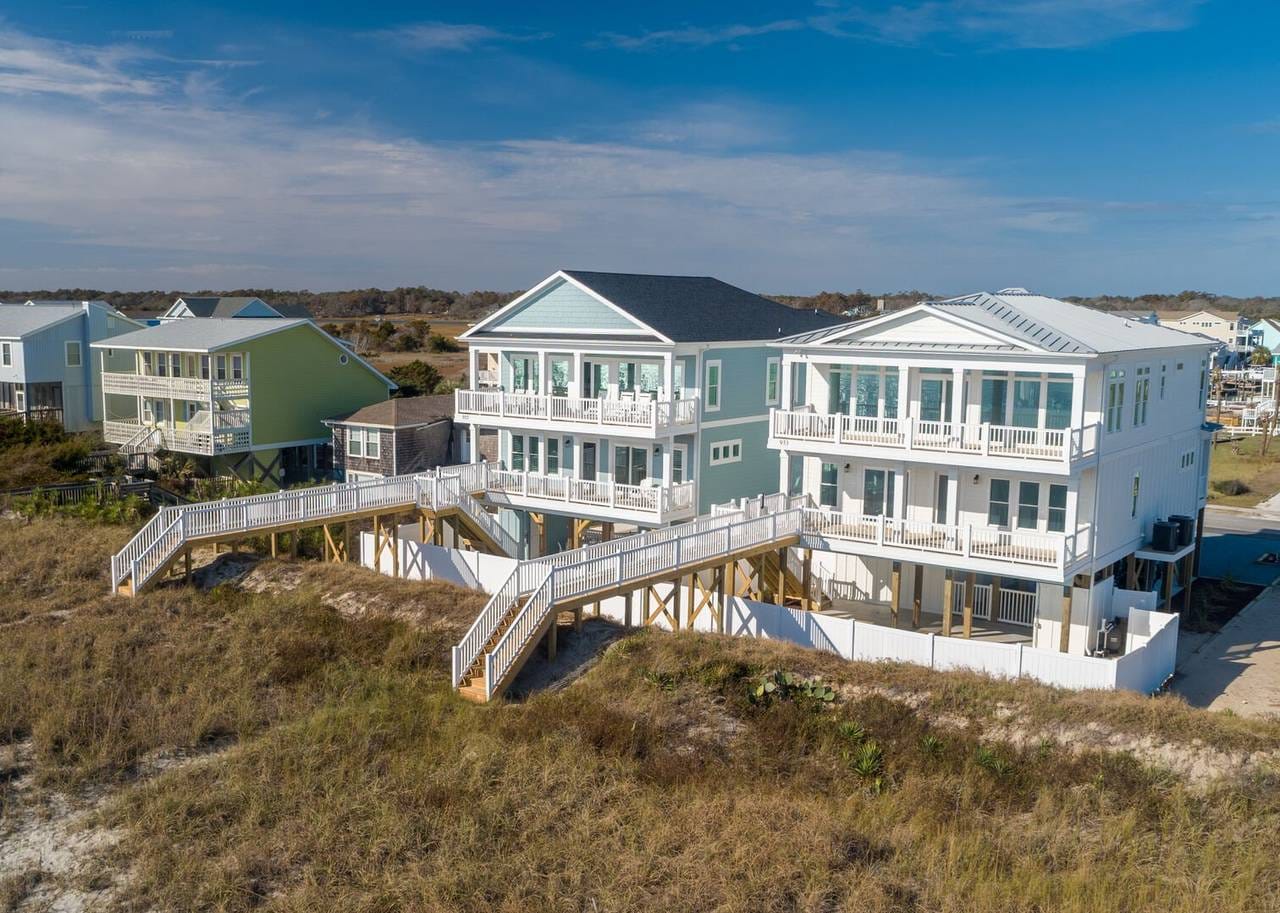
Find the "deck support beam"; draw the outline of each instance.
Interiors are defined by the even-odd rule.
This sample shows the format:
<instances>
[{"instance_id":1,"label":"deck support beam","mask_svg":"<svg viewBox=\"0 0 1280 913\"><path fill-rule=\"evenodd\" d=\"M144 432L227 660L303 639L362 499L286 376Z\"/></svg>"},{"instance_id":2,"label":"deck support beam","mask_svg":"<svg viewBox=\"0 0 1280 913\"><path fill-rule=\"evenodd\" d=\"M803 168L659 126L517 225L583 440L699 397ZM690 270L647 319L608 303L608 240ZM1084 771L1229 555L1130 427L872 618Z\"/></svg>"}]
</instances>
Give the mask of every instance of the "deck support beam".
<instances>
[{"instance_id":1,"label":"deck support beam","mask_svg":"<svg viewBox=\"0 0 1280 913\"><path fill-rule=\"evenodd\" d=\"M1187 555L1183 560L1182 580L1183 588L1181 595L1181 606L1180 613L1184 618L1191 610L1191 585L1194 579L1195 567L1195 554Z\"/></svg>"},{"instance_id":2,"label":"deck support beam","mask_svg":"<svg viewBox=\"0 0 1280 913\"><path fill-rule=\"evenodd\" d=\"M948 568L944 573L941 635L945 637L951 636L952 619L954 595L952 573Z\"/></svg>"},{"instance_id":3,"label":"deck support beam","mask_svg":"<svg viewBox=\"0 0 1280 913\"><path fill-rule=\"evenodd\" d=\"M913 594L912 603L912 628L917 630L920 626L921 618L924 570L923 565L916 563L914 567Z\"/></svg>"},{"instance_id":4,"label":"deck support beam","mask_svg":"<svg viewBox=\"0 0 1280 913\"><path fill-rule=\"evenodd\" d=\"M891 577L890 586L891 594L890 607L892 627L899 628L899 612L901 596L901 583L902 571L901 562L894 560L891 564Z\"/></svg>"},{"instance_id":5,"label":"deck support beam","mask_svg":"<svg viewBox=\"0 0 1280 913\"><path fill-rule=\"evenodd\" d=\"M806 548L803 552L802 588L803 592L802 602L803 608L807 611L813 611L814 605L812 590L813 583L812 574L812 549Z\"/></svg>"},{"instance_id":6,"label":"deck support beam","mask_svg":"<svg viewBox=\"0 0 1280 913\"><path fill-rule=\"evenodd\" d=\"M1063 589L1059 650L1063 653L1068 653L1070 644L1070 632L1072 609L1072 587L1068 586Z\"/></svg>"},{"instance_id":7,"label":"deck support beam","mask_svg":"<svg viewBox=\"0 0 1280 913\"><path fill-rule=\"evenodd\" d=\"M962 623L963 627L963 635L964 639L970 639L972 634L972 625L976 586L976 573L969 572L965 582Z\"/></svg>"}]
</instances>

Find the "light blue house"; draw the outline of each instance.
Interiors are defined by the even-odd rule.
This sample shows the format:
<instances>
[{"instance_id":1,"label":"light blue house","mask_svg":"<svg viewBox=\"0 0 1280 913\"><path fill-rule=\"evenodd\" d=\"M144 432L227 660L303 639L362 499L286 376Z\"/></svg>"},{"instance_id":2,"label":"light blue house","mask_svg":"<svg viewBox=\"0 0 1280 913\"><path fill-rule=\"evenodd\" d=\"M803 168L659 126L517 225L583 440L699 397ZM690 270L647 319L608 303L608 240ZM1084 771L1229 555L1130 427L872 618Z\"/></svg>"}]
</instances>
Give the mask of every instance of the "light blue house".
<instances>
[{"instance_id":1,"label":"light blue house","mask_svg":"<svg viewBox=\"0 0 1280 913\"><path fill-rule=\"evenodd\" d=\"M1272 353L1271 364L1280 364L1280 321L1269 318L1260 318L1251 328L1254 347L1263 346Z\"/></svg>"},{"instance_id":2,"label":"light blue house","mask_svg":"<svg viewBox=\"0 0 1280 913\"><path fill-rule=\"evenodd\" d=\"M0 413L58 420L69 431L89 431L101 421L101 360L91 357L90 344L142 327L102 301L29 301L24 304L0 304Z\"/></svg>"},{"instance_id":3,"label":"light blue house","mask_svg":"<svg viewBox=\"0 0 1280 913\"><path fill-rule=\"evenodd\" d=\"M561 270L461 336L470 345L470 388L456 392L455 422L463 428L472 461L487 460L503 466L485 499L502 509L513 533L534 541L534 552L580 543L583 531L596 524L607 537L618 527L654 527L691 518L728 499L776 491L779 456L768 448L768 412L781 398L781 353L766 344L783 336L838 324L839 317L787 307L709 277L664 276Z\"/></svg>"}]
</instances>

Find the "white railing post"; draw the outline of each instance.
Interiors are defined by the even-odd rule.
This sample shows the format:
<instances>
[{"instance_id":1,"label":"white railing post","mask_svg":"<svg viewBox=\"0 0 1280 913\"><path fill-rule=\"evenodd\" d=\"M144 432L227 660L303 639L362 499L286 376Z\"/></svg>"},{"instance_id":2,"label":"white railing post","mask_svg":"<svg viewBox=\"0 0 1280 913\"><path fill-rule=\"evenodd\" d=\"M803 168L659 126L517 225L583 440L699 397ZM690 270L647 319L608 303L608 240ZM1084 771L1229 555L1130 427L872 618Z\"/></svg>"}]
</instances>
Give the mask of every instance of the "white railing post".
<instances>
[{"instance_id":1,"label":"white railing post","mask_svg":"<svg viewBox=\"0 0 1280 913\"><path fill-rule=\"evenodd\" d=\"M982 454L985 456L990 454L990 424L985 422L981 424L982 446Z\"/></svg>"},{"instance_id":2,"label":"white railing post","mask_svg":"<svg viewBox=\"0 0 1280 913\"><path fill-rule=\"evenodd\" d=\"M961 529L962 537L962 553L965 558L971 557L972 537L972 526L966 526Z\"/></svg>"},{"instance_id":3,"label":"white railing post","mask_svg":"<svg viewBox=\"0 0 1280 913\"><path fill-rule=\"evenodd\" d=\"M621 552L615 554L617 567L616 572L616 582L618 586L622 585L624 573L623 568L623 556Z\"/></svg>"},{"instance_id":4,"label":"white railing post","mask_svg":"<svg viewBox=\"0 0 1280 913\"><path fill-rule=\"evenodd\" d=\"M916 419L913 415L899 420L900 423L905 423L904 445L905 449L909 451L913 449L916 426Z\"/></svg>"},{"instance_id":5,"label":"white railing post","mask_svg":"<svg viewBox=\"0 0 1280 913\"><path fill-rule=\"evenodd\" d=\"M498 413L499 417L505 417L505 390L499 388L497 397L498 401Z\"/></svg>"},{"instance_id":6,"label":"white railing post","mask_svg":"<svg viewBox=\"0 0 1280 913\"><path fill-rule=\"evenodd\" d=\"M885 518L883 514L877 516L876 521L876 539L877 545L883 546L885 541Z\"/></svg>"}]
</instances>

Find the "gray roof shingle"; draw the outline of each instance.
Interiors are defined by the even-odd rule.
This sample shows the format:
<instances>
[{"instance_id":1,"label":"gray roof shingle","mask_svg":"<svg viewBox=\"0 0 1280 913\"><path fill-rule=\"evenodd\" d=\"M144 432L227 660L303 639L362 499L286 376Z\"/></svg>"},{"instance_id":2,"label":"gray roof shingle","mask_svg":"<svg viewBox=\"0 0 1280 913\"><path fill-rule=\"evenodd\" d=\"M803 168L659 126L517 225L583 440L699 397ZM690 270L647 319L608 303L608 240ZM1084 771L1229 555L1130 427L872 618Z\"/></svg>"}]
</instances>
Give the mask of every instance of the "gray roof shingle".
<instances>
[{"instance_id":1,"label":"gray roof shingle","mask_svg":"<svg viewBox=\"0 0 1280 913\"><path fill-rule=\"evenodd\" d=\"M654 329L676 342L717 342L747 340L769 340L842 323L842 318L817 311L795 309L728 284L713 277L656 275L564 270L566 274Z\"/></svg>"}]
</instances>

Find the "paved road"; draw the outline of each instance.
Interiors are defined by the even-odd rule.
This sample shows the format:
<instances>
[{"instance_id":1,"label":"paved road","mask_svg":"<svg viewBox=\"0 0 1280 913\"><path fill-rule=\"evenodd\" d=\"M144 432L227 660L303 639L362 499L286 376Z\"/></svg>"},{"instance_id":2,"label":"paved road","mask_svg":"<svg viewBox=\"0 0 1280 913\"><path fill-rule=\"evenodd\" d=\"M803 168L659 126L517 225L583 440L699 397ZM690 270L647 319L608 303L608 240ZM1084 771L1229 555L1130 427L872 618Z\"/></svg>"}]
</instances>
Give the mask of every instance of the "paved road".
<instances>
[{"instance_id":1,"label":"paved road","mask_svg":"<svg viewBox=\"0 0 1280 913\"><path fill-rule=\"evenodd\" d=\"M1193 705L1216 710L1230 709L1241 715L1255 716L1280 713L1280 586L1271 586L1180 666L1172 688Z\"/></svg>"},{"instance_id":2,"label":"paved road","mask_svg":"<svg viewBox=\"0 0 1280 913\"><path fill-rule=\"evenodd\" d=\"M1233 508L1208 506L1205 515L1205 533L1273 533L1280 539L1280 512L1263 512L1256 509L1244 508Z\"/></svg>"},{"instance_id":3,"label":"paved road","mask_svg":"<svg viewBox=\"0 0 1280 913\"><path fill-rule=\"evenodd\" d=\"M1198 644L1195 634L1182 639L1197 652L1189 655L1179 650L1178 674L1171 687L1194 705L1215 710L1230 709L1242 715L1280 714L1280 585L1270 586L1217 634ZM1280 514L1256 509L1211 507L1206 510L1203 570L1216 576L1227 575L1265 585L1280 576L1280 566L1258 566L1253 559L1264 551L1280 552ZM1222 564L1214 573L1209 564Z\"/></svg>"}]
</instances>

